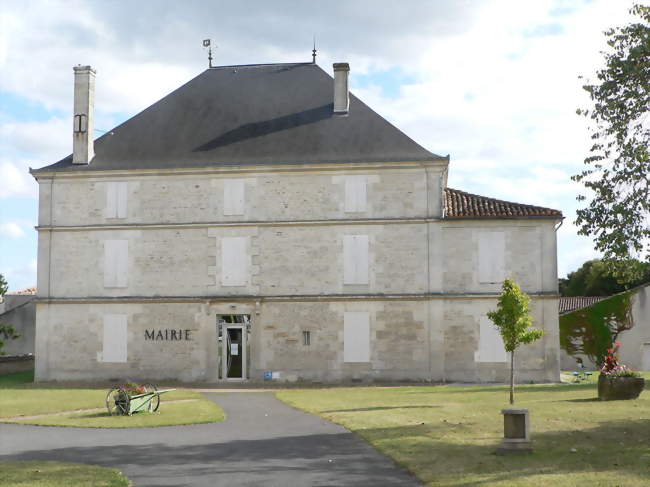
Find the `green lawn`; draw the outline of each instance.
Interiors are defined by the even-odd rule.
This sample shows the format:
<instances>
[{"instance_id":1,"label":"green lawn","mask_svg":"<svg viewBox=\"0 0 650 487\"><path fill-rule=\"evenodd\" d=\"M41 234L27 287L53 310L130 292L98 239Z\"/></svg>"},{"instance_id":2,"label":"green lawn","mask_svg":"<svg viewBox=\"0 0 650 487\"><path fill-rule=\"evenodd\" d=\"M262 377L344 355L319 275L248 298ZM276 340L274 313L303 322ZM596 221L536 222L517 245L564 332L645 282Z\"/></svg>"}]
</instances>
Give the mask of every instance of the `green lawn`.
<instances>
[{"instance_id":1,"label":"green lawn","mask_svg":"<svg viewBox=\"0 0 650 487\"><path fill-rule=\"evenodd\" d=\"M105 410L80 413L75 413L37 418L2 420L8 422L43 425L112 428L166 426L171 425L221 422L225 416L222 409L199 393L182 389L161 395L160 407L158 413L140 413L131 417L109 416ZM98 388L70 388L53 385L43 385L31 383L33 376L28 373L17 373L0 376L0 418L7 418L45 414L87 409L104 408L108 387ZM190 402L171 403L168 401L194 399Z\"/></svg>"},{"instance_id":2,"label":"green lawn","mask_svg":"<svg viewBox=\"0 0 650 487\"><path fill-rule=\"evenodd\" d=\"M0 462L0 484L4 487L67 487L71 486L80 487L126 487L130 485L128 480L119 470L104 467L56 462Z\"/></svg>"},{"instance_id":3,"label":"green lawn","mask_svg":"<svg viewBox=\"0 0 650 487\"><path fill-rule=\"evenodd\" d=\"M595 399L597 395L595 385L517 386L515 407L530 408L534 454L521 456L496 456L495 451L503 434L503 420L499 410L508 406L508 388L500 386L464 387L443 386L433 387L365 388L306 390L285 390L277 393L278 398L293 406L319 415L342 425L359 434L377 448L411 471L429 486L492 486L615 487L650 486L650 391L646 390L638 400L602 402Z\"/></svg>"}]
</instances>

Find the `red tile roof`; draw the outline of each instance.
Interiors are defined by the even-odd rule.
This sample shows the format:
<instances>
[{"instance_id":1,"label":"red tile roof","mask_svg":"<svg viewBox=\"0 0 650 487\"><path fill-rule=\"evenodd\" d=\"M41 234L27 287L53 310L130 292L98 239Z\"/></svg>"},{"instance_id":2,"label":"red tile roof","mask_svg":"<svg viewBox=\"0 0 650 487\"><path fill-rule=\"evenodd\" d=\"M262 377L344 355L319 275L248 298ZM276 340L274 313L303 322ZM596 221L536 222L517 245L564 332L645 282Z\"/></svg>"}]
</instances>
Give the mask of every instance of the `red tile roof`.
<instances>
[{"instance_id":1,"label":"red tile roof","mask_svg":"<svg viewBox=\"0 0 650 487\"><path fill-rule=\"evenodd\" d=\"M505 201L473 194L449 188L445 188L444 204L445 210L445 218L512 218L543 217L562 218L562 212L554 209Z\"/></svg>"},{"instance_id":2,"label":"red tile roof","mask_svg":"<svg viewBox=\"0 0 650 487\"><path fill-rule=\"evenodd\" d=\"M8 295L33 295L37 294L37 288L35 287L30 287L32 288L28 288L21 290L16 291L12 291L5 293Z\"/></svg>"},{"instance_id":3,"label":"red tile roof","mask_svg":"<svg viewBox=\"0 0 650 487\"><path fill-rule=\"evenodd\" d=\"M608 296L579 296L575 297L560 297L559 302L559 314L563 314L583 308L590 306L601 300L605 299Z\"/></svg>"}]
</instances>

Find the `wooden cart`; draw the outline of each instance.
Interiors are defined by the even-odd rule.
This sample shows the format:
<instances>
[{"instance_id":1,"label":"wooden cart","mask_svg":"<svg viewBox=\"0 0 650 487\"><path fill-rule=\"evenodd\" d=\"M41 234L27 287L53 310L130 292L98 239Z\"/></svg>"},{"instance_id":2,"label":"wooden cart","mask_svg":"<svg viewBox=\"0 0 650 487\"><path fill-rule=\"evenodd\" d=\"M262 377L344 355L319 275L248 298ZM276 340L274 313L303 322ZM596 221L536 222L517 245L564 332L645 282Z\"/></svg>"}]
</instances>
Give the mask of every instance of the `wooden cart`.
<instances>
[{"instance_id":1,"label":"wooden cart","mask_svg":"<svg viewBox=\"0 0 650 487\"><path fill-rule=\"evenodd\" d=\"M106 406L110 415L126 415L130 416L134 413L141 412L153 412L157 411L159 407L161 394L175 390L175 389L158 390L155 385L150 384L142 386L145 392L134 394L124 387L115 387L108 392L106 399Z\"/></svg>"}]
</instances>

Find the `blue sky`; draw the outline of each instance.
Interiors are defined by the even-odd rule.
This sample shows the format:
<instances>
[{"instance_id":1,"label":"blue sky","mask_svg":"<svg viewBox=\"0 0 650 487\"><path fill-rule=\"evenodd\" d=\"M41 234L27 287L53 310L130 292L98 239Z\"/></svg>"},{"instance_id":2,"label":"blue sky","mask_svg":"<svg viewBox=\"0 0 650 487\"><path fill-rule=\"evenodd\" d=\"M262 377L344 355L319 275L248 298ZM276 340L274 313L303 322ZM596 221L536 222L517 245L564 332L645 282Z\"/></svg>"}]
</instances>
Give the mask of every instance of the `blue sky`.
<instances>
[{"instance_id":1,"label":"blue sky","mask_svg":"<svg viewBox=\"0 0 650 487\"><path fill-rule=\"evenodd\" d=\"M315 3L273 2L233 3L196 0L191 2L153 1L130 2L30 1L7 0L0 3L0 237L0 268L13 290L35 285L36 260L37 186L27 170L62 159L71 151L72 65L89 63L97 69L96 118L97 137L141 110L205 69L207 59L200 40L210 36L216 44L215 64L310 61L312 37L316 34L319 65L331 72L331 62L346 61L351 65L351 91L431 152L451 156L449 186L467 191L509 200L561 209L567 217L558 234L560 276L596 255L590 238L577 236L574 224L578 187L569 177L580 170L589 142L585 123L574 111L587 103L578 75L593 76L601 61L600 50L606 49L602 30L628 21L629 1L543 0L533 2L487 0L435 2L412 0L407 10L398 2L362 0L321 5Z\"/></svg>"}]
</instances>

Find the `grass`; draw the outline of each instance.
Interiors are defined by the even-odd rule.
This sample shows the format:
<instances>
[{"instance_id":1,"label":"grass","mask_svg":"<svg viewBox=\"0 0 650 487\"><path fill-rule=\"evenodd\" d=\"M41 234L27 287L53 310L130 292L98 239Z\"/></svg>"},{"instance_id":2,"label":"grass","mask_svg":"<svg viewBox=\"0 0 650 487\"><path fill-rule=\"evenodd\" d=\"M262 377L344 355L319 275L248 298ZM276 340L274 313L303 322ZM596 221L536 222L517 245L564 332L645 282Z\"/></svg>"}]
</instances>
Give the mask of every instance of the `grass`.
<instances>
[{"instance_id":1,"label":"grass","mask_svg":"<svg viewBox=\"0 0 650 487\"><path fill-rule=\"evenodd\" d=\"M638 400L598 402L595 384L547 385L518 386L515 395L515 407L530 408L534 454L502 457L494 454L503 434L503 420L499 410L508 406L508 388L500 386L464 387L443 386L435 387L363 388L315 390L290 390L277 392L278 398L297 408L316 414L340 424L357 433L378 449L412 472L428 486L470 486L527 487L549 485L556 487L611 487L616 486L637 487L650 485L650 391L643 392Z\"/></svg>"},{"instance_id":2,"label":"grass","mask_svg":"<svg viewBox=\"0 0 650 487\"><path fill-rule=\"evenodd\" d=\"M66 487L74 485L76 487L126 487L130 485L128 479L117 469L96 466L56 462L28 461L30 462L0 462L0 484L4 487Z\"/></svg>"},{"instance_id":3,"label":"grass","mask_svg":"<svg viewBox=\"0 0 650 487\"><path fill-rule=\"evenodd\" d=\"M223 410L217 405L199 393L187 390L178 390L161 395L160 409L155 413L139 413L130 417L116 416L109 416L104 408L108 387L97 388L79 387L72 388L63 386L32 384L33 375L22 372L0 376L0 418L8 418L65 412L71 411L67 414L26 419L4 419L3 422L56 426L67 426L109 428L148 427L220 422L226 417ZM91 409L102 408L102 411L80 412L72 412L76 410ZM168 402L193 398L192 402Z\"/></svg>"}]
</instances>

